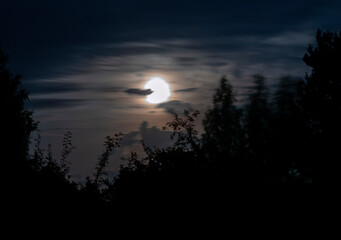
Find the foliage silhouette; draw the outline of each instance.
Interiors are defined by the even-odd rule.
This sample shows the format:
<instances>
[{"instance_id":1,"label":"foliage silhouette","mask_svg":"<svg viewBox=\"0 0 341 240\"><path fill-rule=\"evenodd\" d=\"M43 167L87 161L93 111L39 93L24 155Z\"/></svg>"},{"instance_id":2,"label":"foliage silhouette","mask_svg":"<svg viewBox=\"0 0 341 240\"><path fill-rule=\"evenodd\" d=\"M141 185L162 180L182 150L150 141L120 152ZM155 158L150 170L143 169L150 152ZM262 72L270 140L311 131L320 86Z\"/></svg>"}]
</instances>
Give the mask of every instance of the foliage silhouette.
<instances>
[{"instance_id":1,"label":"foliage silhouette","mask_svg":"<svg viewBox=\"0 0 341 240\"><path fill-rule=\"evenodd\" d=\"M341 89L341 76L340 72L341 60L341 33L322 32L321 30L318 30L316 36L317 44L316 48L310 45L303 59L306 64L312 68L311 74L306 74L304 83L301 89L302 106L306 115L306 126L308 127L309 135L308 141L312 151L309 151L311 162L312 173L315 180L322 183L326 182L330 183L335 182L338 177L338 148L339 142L335 139L339 138L341 131L341 97L340 93Z\"/></svg>"},{"instance_id":2,"label":"foliage silhouette","mask_svg":"<svg viewBox=\"0 0 341 240\"><path fill-rule=\"evenodd\" d=\"M28 92L20 86L21 75L13 75L7 67L8 58L0 48L0 70L1 92L1 101L3 112L3 117L1 117L1 125L3 128L2 135L4 140L2 146L2 153L5 159L1 162L6 170L2 174L7 175L9 169L13 172L20 171L19 176L25 172L29 166L28 166L26 161L28 152L29 141L29 137L32 131L34 131L37 127L37 123L32 118L32 112L25 109L25 105L28 100Z\"/></svg>"},{"instance_id":3,"label":"foliage silhouette","mask_svg":"<svg viewBox=\"0 0 341 240\"><path fill-rule=\"evenodd\" d=\"M234 106L234 104L236 101L232 86L230 82L224 77L220 80L220 85L213 97L213 108L208 110L206 114L203 123L204 128L205 132L203 136L203 142L207 145L214 146L215 150L218 154L221 153L227 154L226 157L231 157L236 151L240 144L240 138L241 126L240 122L242 111Z\"/></svg>"},{"instance_id":4,"label":"foliage silhouette","mask_svg":"<svg viewBox=\"0 0 341 240\"><path fill-rule=\"evenodd\" d=\"M239 167L238 166L241 162L239 158L241 154L244 139L243 136L241 123L242 113L242 109L237 108L235 105L236 100L234 91L230 81L223 77L220 81L220 85L213 97L213 107L205 113L205 117L203 121L204 133L202 137L203 147L207 159L211 162L213 174L221 181L225 181L220 178L228 178L228 181L236 181L239 175L238 172Z\"/></svg>"},{"instance_id":5,"label":"foliage silhouette","mask_svg":"<svg viewBox=\"0 0 341 240\"><path fill-rule=\"evenodd\" d=\"M119 133L114 135L114 137L108 136L105 137L104 147L105 147L104 151L99 157L98 162L95 168L96 171L94 175L92 180L89 176L86 179L85 186L80 187L80 192L86 202L87 205L100 205L100 207L105 207L107 202L112 200L109 189L111 188L112 184L107 177L107 169L109 161L109 158L113 151L119 147L122 140L123 133Z\"/></svg>"},{"instance_id":6,"label":"foliage silhouette","mask_svg":"<svg viewBox=\"0 0 341 240\"><path fill-rule=\"evenodd\" d=\"M21 88L20 81L21 75L13 75L7 67L7 57L0 48L0 67L1 95L1 101L3 109L3 114L1 118L2 134L3 140L1 145L2 161L2 165L1 170L5 185L2 195L4 197L6 206L13 210L10 215L15 216L15 213L26 214L33 214L37 217L42 215L64 214L67 212L71 214L68 210L75 208L79 199L77 185L70 180L69 171L67 160L72 149L71 134L67 133L64 138L63 144L62 157L61 161L58 161L53 158L51 146L49 144L46 155L44 149L41 148L41 138L39 132L34 144L36 148L31 156L29 153L30 134L38 128L38 123L33 120L32 116L33 112L26 109L26 104L28 100L28 93L25 89Z\"/></svg>"},{"instance_id":7,"label":"foliage silhouette","mask_svg":"<svg viewBox=\"0 0 341 240\"><path fill-rule=\"evenodd\" d=\"M109 161L109 157L115 148L118 148L122 139L123 134L122 133L118 133L113 137L107 136L105 139L104 147L105 145L105 150L100 157L96 167L96 170L94 182L97 185L105 182L105 178L103 177L107 176L107 172L105 170L106 166L107 166Z\"/></svg>"},{"instance_id":8,"label":"foliage silhouette","mask_svg":"<svg viewBox=\"0 0 341 240\"><path fill-rule=\"evenodd\" d=\"M181 116L175 113L172 121L167 123L163 130L173 130L171 138L175 139L174 144L166 148L148 147L142 142L145 149L146 157L140 157L135 153L131 153L131 157L127 158L128 164L121 167L118 175L108 189L109 195L114 197L114 199L120 203L130 201L137 198L147 203L156 196L164 199L183 194L187 191L191 191L199 186L199 181L203 183L204 177L204 173L201 168L200 162L197 161L200 147L200 143L197 130L196 131L194 123L199 113L197 110L191 113L188 111L184 111L184 115Z\"/></svg>"}]
</instances>

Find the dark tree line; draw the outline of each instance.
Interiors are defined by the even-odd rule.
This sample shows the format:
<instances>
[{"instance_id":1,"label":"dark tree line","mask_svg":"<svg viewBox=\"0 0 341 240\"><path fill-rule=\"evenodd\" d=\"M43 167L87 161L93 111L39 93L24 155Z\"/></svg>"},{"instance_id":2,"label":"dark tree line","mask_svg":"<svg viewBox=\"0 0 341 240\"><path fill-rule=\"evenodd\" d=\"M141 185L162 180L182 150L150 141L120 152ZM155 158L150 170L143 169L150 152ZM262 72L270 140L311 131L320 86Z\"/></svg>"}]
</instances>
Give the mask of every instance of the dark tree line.
<instances>
[{"instance_id":1,"label":"dark tree line","mask_svg":"<svg viewBox=\"0 0 341 240\"><path fill-rule=\"evenodd\" d=\"M105 209L116 209L119 204L141 200L149 201L161 196L171 199L187 196L202 196L206 194L232 194L231 189L251 189L258 186L277 186L336 185L340 176L338 164L340 157L339 151L341 131L341 33L323 32L318 29L316 37L317 46L310 45L302 60L313 69L304 79L295 79L289 76L281 78L274 95L270 94L264 76L254 75L254 87L249 94L247 104L241 107L236 105L236 94L230 81L223 76L212 100L212 106L205 114L203 122L204 133L201 137L194 126L199 111L186 111L181 115L174 114L173 120L167 123L164 129L172 132L173 145L166 148L152 148L144 145L146 156L142 157L133 152L127 160L127 164L120 168L118 176L111 180L107 177L106 170L111 153L120 145L122 133L105 139L103 154L99 157L94 177L87 177L84 185L74 183L69 176L68 157L72 150L71 133L64 135L61 160L54 159L50 146L45 150L40 147L40 137L36 138L34 154L28 155L29 136L39 125L32 119L32 112L25 110L25 103L28 99L28 92L20 87L20 76L11 74L6 65L7 57L0 51L1 102L5 113L1 118L4 131L2 149L2 172L5 177L7 186L16 194L17 206L25 206L28 202L30 207L38 208L45 204L62 206L73 211L83 210L101 212Z\"/></svg>"}]
</instances>

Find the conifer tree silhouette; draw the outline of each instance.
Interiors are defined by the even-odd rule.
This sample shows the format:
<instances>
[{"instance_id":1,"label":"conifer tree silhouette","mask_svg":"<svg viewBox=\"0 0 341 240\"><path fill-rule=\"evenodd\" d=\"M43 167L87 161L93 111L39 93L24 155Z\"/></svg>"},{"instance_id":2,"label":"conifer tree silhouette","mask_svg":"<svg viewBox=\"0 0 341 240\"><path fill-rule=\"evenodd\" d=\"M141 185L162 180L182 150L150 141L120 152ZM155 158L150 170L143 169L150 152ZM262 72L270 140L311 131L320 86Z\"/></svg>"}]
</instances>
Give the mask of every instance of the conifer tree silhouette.
<instances>
[{"instance_id":1,"label":"conifer tree silhouette","mask_svg":"<svg viewBox=\"0 0 341 240\"><path fill-rule=\"evenodd\" d=\"M340 71L341 61L341 32L335 33L327 31L323 32L319 29L316 34L317 46L309 45L307 52L304 56L303 60L312 70L310 74L306 74L305 79L306 80L302 87L302 104L306 114L306 124L310 132L308 141L310 142L312 150L309 155L311 166L315 178L318 182L331 184L337 179L339 168L337 167L339 155L338 150L340 142L338 140L341 133L341 75Z\"/></svg>"}]
</instances>

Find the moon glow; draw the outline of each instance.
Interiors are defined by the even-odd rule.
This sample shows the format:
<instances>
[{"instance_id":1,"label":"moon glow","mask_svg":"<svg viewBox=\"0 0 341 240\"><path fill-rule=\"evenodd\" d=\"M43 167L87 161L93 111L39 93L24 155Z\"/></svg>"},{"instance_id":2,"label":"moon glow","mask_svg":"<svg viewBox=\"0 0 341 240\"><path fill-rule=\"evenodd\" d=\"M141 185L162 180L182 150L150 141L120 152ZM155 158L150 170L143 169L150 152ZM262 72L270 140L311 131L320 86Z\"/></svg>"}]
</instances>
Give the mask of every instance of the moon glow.
<instances>
[{"instance_id":1,"label":"moon glow","mask_svg":"<svg viewBox=\"0 0 341 240\"><path fill-rule=\"evenodd\" d=\"M147 102L151 104L156 104L164 102L168 100L171 95L170 87L169 85L163 78L159 77L153 77L149 79L143 87L145 89L150 89L154 92L153 93L147 96L145 100Z\"/></svg>"}]
</instances>

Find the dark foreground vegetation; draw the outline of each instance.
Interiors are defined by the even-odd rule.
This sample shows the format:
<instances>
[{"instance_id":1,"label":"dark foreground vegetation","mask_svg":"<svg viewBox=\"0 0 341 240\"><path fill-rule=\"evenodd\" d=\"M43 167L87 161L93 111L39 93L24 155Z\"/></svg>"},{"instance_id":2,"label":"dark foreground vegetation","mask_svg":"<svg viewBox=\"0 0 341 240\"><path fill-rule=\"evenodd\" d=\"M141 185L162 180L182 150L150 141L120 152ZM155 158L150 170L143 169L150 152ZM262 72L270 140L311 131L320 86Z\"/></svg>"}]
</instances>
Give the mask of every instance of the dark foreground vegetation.
<instances>
[{"instance_id":1,"label":"dark foreground vegetation","mask_svg":"<svg viewBox=\"0 0 341 240\"><path fill-rule=\"evenodd\" d=\"M181 115L174 114L173 121L166 123L165 130L172 131L173 145L166 148L152 148L145 146L145 158L132 153L125 166L121 167L118 176L111 180L107 177L106 168L111 154L120 144L122 133L105 139L104 151L100 157L93 176L87 178L83 185L73 182L68 174L68 157L73 148L71 141L71 133L67 133L63 140L63 148L60 161L53 158L50 146L45 152L41 149L39 136L35 141L35 150L33 154L29 154L28 150L30 134L37 129L37 123L32 119L32 112L25 110L25 103L28 99L28 93L20 87L20 76L11 74L6 65L7 57L0 51L1 102L5 113L1 118L3 130L2 157L2 166L1 170L5 185L3 195L13 210L34 212L41 210L48 215L68 213L64 216L78 216L86 214L94 214L98 216L119 216L134 212L169 214L174 206L187 209L184 213L191 214L228 210L230 216L251 216L261 215L273 220L275 215L291 217L290 221L295 222L303 210L305 216L315 215L317 210L310 211L317 196L316 189L334 189L336 193L339 189L340 168L341 104L341 33L322 32L317 31L317 46L309 46L302 60L313 70L302 80L287 76L281 79L274 94L270 95L265 78L259 74L254 76L255 87L250 91L247 104L241 107L236 105L235 93L229 80L223 77L213 97L212 107L205 114L203 123L204 131L203 135L199 135L195 128L195 121L199 113L186 111ZM279 231L276 240L283 234L291 240L292 228L287 231ZM256 216L252 221L258 221Z\"/></svg>"}]
</instances>

